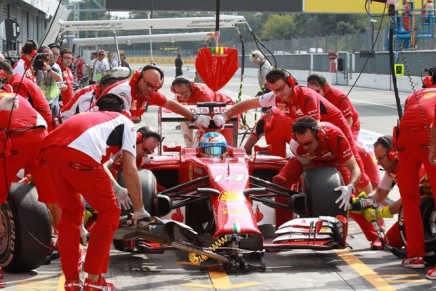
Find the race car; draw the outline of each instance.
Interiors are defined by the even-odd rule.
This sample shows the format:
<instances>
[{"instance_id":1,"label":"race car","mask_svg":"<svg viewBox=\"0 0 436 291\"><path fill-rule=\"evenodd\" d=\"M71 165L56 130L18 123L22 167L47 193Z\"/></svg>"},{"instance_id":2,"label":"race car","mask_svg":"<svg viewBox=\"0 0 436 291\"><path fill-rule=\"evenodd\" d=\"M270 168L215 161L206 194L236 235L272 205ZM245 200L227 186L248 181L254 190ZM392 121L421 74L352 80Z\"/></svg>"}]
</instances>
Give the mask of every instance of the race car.
<instances>
[{"instance_id":1,"label":"race car","mask_svg":"<svg viewBox=\"0 0 436 291\"><path fill-rule=\"evenodd\" d=\"M234 146L230 146L212 123L208 130L200 139L197 148L163 147L164 155L155 156L149 163L141 165L144 169L140 171L143 187L143 199L153 198L151 212L160 218L151 223L148 230L139 230L127 224L126 228L121 228L116 232L114 242L116 248L123 251L132 250L132 241L141 237L147 241L184 250L190 252L189 259L194 263L206 263L210 257L225 269L244 270L255 267L265 270L263 259L266 250L294 249L299 248L323 250L346 247L346 241L348 225L347 213L339 209L335 202L339 195L333 189L343 184L341 176L335 168L317 168L306 171L297 190L287 189L271 182L273 176L277 174L287 161L283 158L259 154L267 149L255 146L255 154L251 157L247 156L244 149L237 147L237 120L233 119L229 125L234 127ZM225 104L215 103L200 103L190 109L199 114L216 114L225 110ZM169 112L160 112L159 123L165 122L186 121L181 117ZM276 222L284 215L290 219L279 226ZM156 245L149 245L149 249L159 249Z\"/></svg>"}]
</instances>

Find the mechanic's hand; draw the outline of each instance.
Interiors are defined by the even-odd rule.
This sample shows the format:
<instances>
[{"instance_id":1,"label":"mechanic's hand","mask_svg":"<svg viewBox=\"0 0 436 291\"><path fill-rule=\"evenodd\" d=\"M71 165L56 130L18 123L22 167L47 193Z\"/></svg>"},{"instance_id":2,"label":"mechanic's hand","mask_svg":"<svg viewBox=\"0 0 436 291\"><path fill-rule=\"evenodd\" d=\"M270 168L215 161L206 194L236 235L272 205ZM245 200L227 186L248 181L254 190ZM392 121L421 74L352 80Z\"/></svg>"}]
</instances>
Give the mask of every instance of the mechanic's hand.
<instances>
[{"instance_id":1,"label":"mechanic's hand","mask_svg":"<svg viewBox=\"0 0 436 291\"><path fill-rule=\"evenodd\" d=\"M147 229L151 221L151 216L142 206L142 208L138 210L134 210L134 220L136 227L140 228L141 229Z\"/></svg>"},{"instance_id":2,"label":"mechanic's hand","mask_svg":"<svg viewBox=\"0 0 436 291\"><path fill-rule=\"evenodd\" d=\"M117 184L114 184L113 187L114 192L118 203L121 208L125 210L126 210L130 209L133 204L129 196L128 197L128 192L126 188L122 187Z\"/></svg>"},{"instance_id":3,"label":"mechanic's hand","mask_svg":"<svg viewBox=\"0 0 436 291\"><path fill-rule=\"evenodd\" d=\"M351 205L350 202L350 197L354 190L354 188L352 185L348 185L346 186L340 186L334 189L334 191L341 191L341 195L340 196L335 202L336 204L340 203L339 208L340 209L342 209L343 207L344 211L350 210L349 209Z\"/></svg>"},{"instance_id":4,"label":"mechanic's hand","mask_svg":"<svg viewBox=\"0 0 436 291\"><path fill-rule=\"evenodd\" d=\"M210 123L211 117L209 116L203 115L199 115L197 119L194 122L195 126L200 129L204 128L208 128Z\"/></svg>"},{"instance_id":5,"label":"mechanic's hand","mask_svg":"<svg viewBox=\"0 0 436 291\"><path fill-rule=\"evenodd\" d=\"M228 119L225 113L221 114L218 114L214 115L213 119L217 127L222 127L220 128L224 127L225 124Z\"/></svg>"},{"instance_id":6,"label":"mechanic's hand","mask_svg":"<svg viewBox=\"0 0 436 291\"><path fill-rule=\"evenodd\" d=\"M6 110L11 111L9 110L14 110L18 109L19 105L19 98L15 96L15 94L8 96L6 96L0 99L0 110Z\"/></svg>"},{"instance_id":7,"label":"mechanic's hand","mask_svg":"<svg viewBox=\"0 0 436 291\"><path fill-rule=\"evenodd\" d=\"M385 207L380 207L376 209L372 208L368 208L364 210L363 214L365 217L367 221L371 222L381 218L392 218L393 216L390 212L389 207L387 206Z\"/></svg>"}]
</instances>

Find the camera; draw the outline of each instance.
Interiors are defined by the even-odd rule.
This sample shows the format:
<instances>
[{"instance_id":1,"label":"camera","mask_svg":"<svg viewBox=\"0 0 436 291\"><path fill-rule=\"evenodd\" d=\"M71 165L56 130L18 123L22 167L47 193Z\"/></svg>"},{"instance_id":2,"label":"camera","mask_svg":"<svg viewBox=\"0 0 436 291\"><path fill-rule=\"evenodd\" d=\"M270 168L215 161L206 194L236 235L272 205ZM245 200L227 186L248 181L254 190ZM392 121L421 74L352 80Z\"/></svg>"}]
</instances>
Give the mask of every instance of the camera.
<instances>
[{"instance_id":1,"label":"camera","mask_svg":"<svg viewBox=\"0 0 436 291\"><path fill-rule=\"evenodd\" d=\"M37 53L35 56L33 65L35 70L42 70L44 65L44 62L48 62L49 60L49 56L45 53Z\"/></svg>"}]
</instances>

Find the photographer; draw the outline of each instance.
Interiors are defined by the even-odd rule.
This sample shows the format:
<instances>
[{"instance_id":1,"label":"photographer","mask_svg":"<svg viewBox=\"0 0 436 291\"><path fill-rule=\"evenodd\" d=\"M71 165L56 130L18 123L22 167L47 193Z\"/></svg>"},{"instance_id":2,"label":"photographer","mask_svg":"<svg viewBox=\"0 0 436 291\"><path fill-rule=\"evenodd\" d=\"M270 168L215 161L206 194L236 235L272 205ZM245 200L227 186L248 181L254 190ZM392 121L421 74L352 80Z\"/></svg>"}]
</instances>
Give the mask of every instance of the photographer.
<instances>
[{"instance_id":1,"label":"photographer","mask_svg":"<svg viewBox=\"0 0 436 291\"><path fill-rule=\"evenodd\" d=\"M46 46L41 46L35 58L33 66L36 72L36 76L37 84L42 91L49 104L51 108L53 117L57 116L59 112L58 98L60 93L58 82L62 82L62 77L58 66L54 66L50 62L54 60L54 56L50 48Z\"/></svg>"}]
</instances>

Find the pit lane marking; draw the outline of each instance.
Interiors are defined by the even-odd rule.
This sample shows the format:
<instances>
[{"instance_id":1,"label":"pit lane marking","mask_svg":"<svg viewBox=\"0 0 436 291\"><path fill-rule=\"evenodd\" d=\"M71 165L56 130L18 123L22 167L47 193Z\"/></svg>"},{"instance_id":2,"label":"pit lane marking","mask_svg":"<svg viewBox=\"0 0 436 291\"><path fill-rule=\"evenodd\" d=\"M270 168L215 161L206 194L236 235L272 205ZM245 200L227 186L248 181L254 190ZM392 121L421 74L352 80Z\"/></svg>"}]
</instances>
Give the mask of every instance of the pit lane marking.
<instances>
[{"instance_id":1,"label":"pit lane marking","mask_svg":"<svg viewBox=\"0 0 436 291\"><path fill-rule=\"evenodd\" d=\"M212 282L212 285L206 284L191 283L181 284L184 286L194 287L197 288L220 289L228 289L241 288L259 285L264 284L260 282L247 282L235 284L232 284L227 275L225 272L209 271L208 270L209 277Z\"/></svg>"},{"instance_id":2,"label":"pit lane marking","mask_svg":"<svg viewBox=\"0 0 436 291\"><path fill-rule=\"evenodd\" d=\"M388 282L375 272L368 266L364 264L361 260L356 257L346 249L341 250L334 250L341 259L358 273L362 277L378 290L397 290L392 286Z\"/></svg>"}]
</instances>

